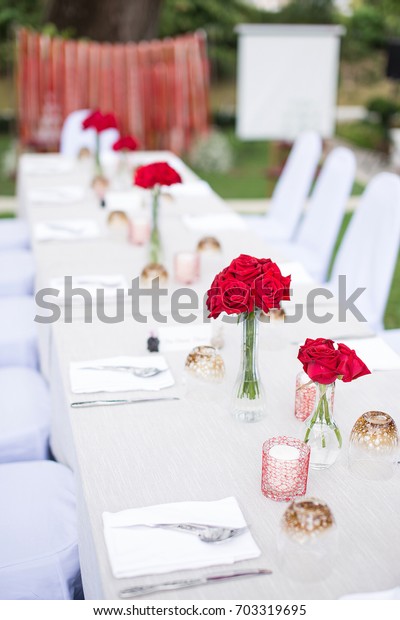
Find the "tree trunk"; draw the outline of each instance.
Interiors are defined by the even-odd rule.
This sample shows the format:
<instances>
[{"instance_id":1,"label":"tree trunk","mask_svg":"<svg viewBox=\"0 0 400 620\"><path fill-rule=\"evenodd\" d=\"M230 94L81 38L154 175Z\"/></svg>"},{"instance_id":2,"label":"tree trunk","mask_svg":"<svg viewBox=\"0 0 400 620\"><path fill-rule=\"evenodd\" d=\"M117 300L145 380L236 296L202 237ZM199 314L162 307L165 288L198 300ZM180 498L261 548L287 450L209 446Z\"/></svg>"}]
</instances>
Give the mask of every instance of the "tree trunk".
<instances>
[{"instance_id":1,"label":"tree trunk","mask_svg":"<svg viewBox=\"0 0 400 620\"><path fill-rule=\"evenodd\" d=\"M145 40L157 37L159 17L162 0L49 0L46 13L45 20L56 25L59 30L72 29L75 37L86 37L98 41L121 42Z\"/></svg>"}]
</instances>

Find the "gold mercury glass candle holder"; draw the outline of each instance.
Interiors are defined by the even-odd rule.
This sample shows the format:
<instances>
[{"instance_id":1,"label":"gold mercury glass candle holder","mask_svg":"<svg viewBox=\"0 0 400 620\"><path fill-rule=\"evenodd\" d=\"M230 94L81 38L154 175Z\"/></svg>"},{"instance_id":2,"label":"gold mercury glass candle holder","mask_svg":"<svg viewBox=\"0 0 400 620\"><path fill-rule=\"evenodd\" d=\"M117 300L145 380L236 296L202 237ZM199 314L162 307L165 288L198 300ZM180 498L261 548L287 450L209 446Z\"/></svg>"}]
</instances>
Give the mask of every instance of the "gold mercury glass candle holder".
<instances>
[{"instance_id":1,"label":"gold mercury glass candle holder","mask_svg":"<svg viewBox=\"0 0 400 620\"><path fill-rule=\"evenodd\" d=\"M279 565L284 574L295 581L306 582L320 581L328 577L333 567L336 554L338 539L336 523L330 508L324 501L311 497L301 497L293 500L284 512L278 537Z\"/></svg>"},{"instance_id":2,"label":"gold mercury glass candle holder","mask_svg":"<svg viewBox=\"0 0 400 620\"><path fill-rule=\"evenodd\" d=\"M223 391L220 386L225 376L225 365L222 357L213 346L203 345L194 348L187 356L185 363L183 382L186 396L204 402L205 399L210 400L217 400L223 396ZM205 384L207 384L207 389L205 390Z\"/></svg>"},{"instance_id":3,"label":"gold mercury glass candle holder","mask_svg":"<svg viewBox=\"0 0 400 620\"><path fill-rule=\"evenodd\" d=\"M397 426L389 414L379 411L369 411L360 416L354 425L350 435L349 454L349 469L357 477L369 480L387 480L393 476L399 457L399 440Z\"/></svg>"},{"instance_id":4,"label":"gold mercury glass candle holder","mask_svg":"<svg viewBox=\"0 0 400 620\"><path fill-rule=\"evenodd\" d=\"M141 273L140 278L141 284L145 287L151 287L151 284L154 279L159 278L159 283L160 287L168 283L168 273L164 266L158 263L150 263L144 267Z\"/></svg>"},{"instance_id":5,"label":"gold mercury glass candle holder","mask_svg":"<svg viewBox=\"0 0 400 620\"><path fill-rule=\"evenodd\" d=\"M220 243L215 237L211 236L207 236L202 238L198 241L197 248L197 252L221 252L222 248Z\"/></svg>"},{"instance_id":6,"label":"gold mercury glass candle holder","mask_svg":"<svg viewBox=\"0 0 400 620\"><path fill-rule=\"evenodd\" d=\"M107 218L107 225L110 233L110 237L116 240L121 241L127 241L129 237L131 224L129 219L127 215L124 211L119 210L115 210L110 213Z\"/></svg>"}]
</instances>

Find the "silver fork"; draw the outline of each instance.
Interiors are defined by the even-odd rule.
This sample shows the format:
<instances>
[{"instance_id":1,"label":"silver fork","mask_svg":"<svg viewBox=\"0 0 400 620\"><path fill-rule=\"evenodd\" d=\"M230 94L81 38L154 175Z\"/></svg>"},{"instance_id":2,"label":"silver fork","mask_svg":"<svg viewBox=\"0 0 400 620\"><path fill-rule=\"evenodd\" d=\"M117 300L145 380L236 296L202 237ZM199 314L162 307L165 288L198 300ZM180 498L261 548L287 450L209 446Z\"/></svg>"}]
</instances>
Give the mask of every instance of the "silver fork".
<instances>
[{"instance_id":1,"label":"silver fork","mask_svg":"<svg viewBox=\"0 0 400 620\"><path fill-rule=\"evenodd\" d=\"M154 367L147 367L145 368L129 366L109 366L106 365L102 366L95 366L83 367L79 370L92 370L124 372L127 372L137 377L142 378L148 378L153 377L167 370L167 368L161 369Z\"/></svg>"},{"instance_id":2,"label":"silver fork","mask_svg":"<svg viewBox=\"0 0 400 620\"><path fill-rule=\"evenodd\" d=\"M221 526L197 524L193 523L178 523L174 524L138 524L122 526L114 526L118 528L124 528L143 527L167 529L195 535L203 542L208 543L216 543L228 540L241 534L248 530L247 526L236 528Z\"/></svg>"}]
</instances>

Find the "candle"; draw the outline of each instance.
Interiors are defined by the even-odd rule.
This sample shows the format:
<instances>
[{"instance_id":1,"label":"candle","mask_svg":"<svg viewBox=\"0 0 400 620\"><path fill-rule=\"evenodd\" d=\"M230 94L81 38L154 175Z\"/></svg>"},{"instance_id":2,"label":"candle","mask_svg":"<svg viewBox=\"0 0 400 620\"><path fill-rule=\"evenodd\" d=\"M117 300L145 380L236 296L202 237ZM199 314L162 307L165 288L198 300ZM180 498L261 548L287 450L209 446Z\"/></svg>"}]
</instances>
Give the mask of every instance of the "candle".
<instances>
[{"instance_id":1,"label":"candle","mask_svg":"<svg viewBox=\"0 0 400 620\"><path fill-rule=\"evenodd\" d=\"M175 271L175 277L177 281L186 284L190 284L196 281L199 277L199 268L200 262L198 253L192 252L180 252L175 255L174 265Z\"/></svg>"},{"instance_id":2,"label":"candle","mask_svg":"<svg viewBox=\"0 0 400 620\"><path fill-rule=\"evenodd\" d=\"M298 439L284 436L269 439L264 443L262 459L262 482L261 489L263 494L267 497L276 501L288 501L294 497L304 495L306 491L310 453L310 447Z\"/></svg>"},{"instance_id":3,"label":"candle","mask_svg":"<svg viewBox=\"0 0 400 620\"><path fill-rule=\"evenodd\" d=\"M133 244L138 245L143 245L149 241L150 235L150 223L148 218L144 216L136 216L133 220L131 224L130 239Z\"/></svg>"},{"instance_id":4,"label":"candle","mask_svg":"<svg viewBox=\"0 0 400 620\"><path fill-rule=\"evenodd\" d=\"M298 449L294 447L282 444L280 444L272 447L269 452L269 455L276 459L285 461L289 461L298 460L300 453Z\"/></svg>"}]
</instances>

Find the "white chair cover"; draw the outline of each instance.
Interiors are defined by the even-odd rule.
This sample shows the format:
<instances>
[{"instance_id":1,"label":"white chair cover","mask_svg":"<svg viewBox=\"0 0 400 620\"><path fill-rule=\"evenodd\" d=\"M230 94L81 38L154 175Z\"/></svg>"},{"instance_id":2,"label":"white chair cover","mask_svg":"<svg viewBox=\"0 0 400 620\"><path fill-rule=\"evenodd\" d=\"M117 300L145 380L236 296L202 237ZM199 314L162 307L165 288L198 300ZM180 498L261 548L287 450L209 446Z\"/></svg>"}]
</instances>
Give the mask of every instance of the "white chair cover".
<instances>
[{"instance_id":1,"label":"white chair cover","mask_svg":"<svg viewBox=\"0 0 400 620\"><path fill-rule=\"evenodd\" d=\"M86 110L77 110L68 115L63 125L60 140L60 150L61 154L71 157L76 157L81 149L86 147L94 154L96 146L96 133L94 129L83 130L82 123L92 111L88 109ZM112 151L112 146L119 137L119 131L116 129L108 129L100 133L100 153L103 154Z\"/></svg>"},{"instance_id":2,"label":"white chair cover","mask_svg":"<svg viewBox=\"0 0 400 620\"><path fill-rule=\"evenodd\" d=\"M377 175L368 185L361 199L360 204L349 225L334 263L330 283L331 289L336 290L339 275L347 275L346 287L349 295L359 287L367 288L356 301L357 306L372 328L378 331L382 328L383 318L397 257L400 238L400 180L397 175L383 172Z\"/></svg>"},{"instance_id":3,"label":"white chair cover","mask_svg":"<svg viewBox=\"0 0 400 620\"><path fill-rule=\"evenodd\" d=\"M36 369L38 368L37 326L34 320L36 313L35 303L33 297L18 297L0 298L0 367L9 366L25 366Z\"/></svg>"},{"instance_id":4,"label":"white chair cover","mask_svg":"<svg viewBox=\"0 0 400 620\"><path fill-rule=\"evenodd\" d=\"M338 147L329 154L315 185L309 204L299 228L298 234L293 242L279 246L280 251L289 258L301 262L316 282L325 282L333 250L343 217L344 210L353 185L356 168L356 161L354 155L348 148Z\"/></svg>"},{"instance_id":5,"label":"white chair cover","mask_svg":"<svg viewBox=\"0 0 400 620\"><path fill-rule=\"evenodd\" d=\"M49 454L48 446L50 421L50 398L47 386L42 376L32 369L20 367L11 367L9 368L0 368L0 463L40 460L48 458Z\"/></svg>"},{"instance_id":6,"label":"white chair cover","mask_svg":"<svg viewBox=\"0 0 400 620\"><path fill-rule=\"evenodd\" d=\"M5 218L0 220L0 251L14 249L26 249L30 247L30 241L29 228L27 223L24 219L18 218Z\"/></svg>"},{"instance_id":7,"label":"white chair cover","mask_svg":"<svg viewBox=\"0 0 400 620\"><path fill-rule=\"evenodd\" d=\"M33 255L29 250L19 249L0 252L0 297L25 295L29 295L33 294L34 284L34 275L35 273Z\"/></svg>"},{"instance_id":8,"label":"white chair cover","mask_svg":"<svg viewBox=\"0 0 400 620\"><path fill-rule=\"evenodd\" d=\"M0 466L0 494L1 500L0 523L0 600L60 600L71 599L79 593L81 587L77 539L76 506L73 475L67 467L51 461L39 461L35 462L5 464Z\"/></svg>"},{"instance_id":9,"label":"white chair cover","mask_svg":"<svg viewBox=\"0 0 400 620\"><path fill-rule=\"evenodd\" d=\"M314 178L322 150L322 141L318 134L312 131L303 133L297 138L273 193L270 210L266 216L257 217L249 216L248 221L262 238L268 241L289 241L294 237L304 205Z\"/></svg>"}]
</instances>

